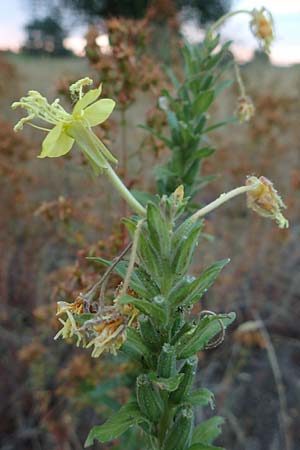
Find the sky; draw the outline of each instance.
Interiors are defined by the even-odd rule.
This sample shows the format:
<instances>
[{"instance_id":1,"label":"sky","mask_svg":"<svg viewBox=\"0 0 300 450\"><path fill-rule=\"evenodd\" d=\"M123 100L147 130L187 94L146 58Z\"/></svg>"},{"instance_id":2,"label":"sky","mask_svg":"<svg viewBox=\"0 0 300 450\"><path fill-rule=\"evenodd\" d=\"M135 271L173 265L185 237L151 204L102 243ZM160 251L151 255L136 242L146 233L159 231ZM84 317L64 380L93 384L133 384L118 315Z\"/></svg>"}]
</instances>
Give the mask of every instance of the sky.
<instances>
[{"instance_id":1,"label":"sky","mask_svg":"<svg viewBox=\"0 0 300 450\"><path fill-rule=\"evenodd\" d=\"M233 0L233 9L247 9L258 8L264 6L272 11L275 23L276 35L276 40L272 47L271 58L274 64L285 65L296 63L300 63L300 0ZM0 0L0 49L11 49L17 52L25 37L24 26L30 19L31 10L26 7L26 1L22 0ZM236 16L228 20L225 26L220 30L224 37L235 40L234 50L240 60L244 61L250 58L257 45L249 30L248 24L249 18L246 14ZM84 41L82 37L84 34L84 29L77 28L70 36L67 40L66 44L78 53L84 48ZM191 25L189 32L195 38L200 34Z\"/></svg>"}]
</instances>

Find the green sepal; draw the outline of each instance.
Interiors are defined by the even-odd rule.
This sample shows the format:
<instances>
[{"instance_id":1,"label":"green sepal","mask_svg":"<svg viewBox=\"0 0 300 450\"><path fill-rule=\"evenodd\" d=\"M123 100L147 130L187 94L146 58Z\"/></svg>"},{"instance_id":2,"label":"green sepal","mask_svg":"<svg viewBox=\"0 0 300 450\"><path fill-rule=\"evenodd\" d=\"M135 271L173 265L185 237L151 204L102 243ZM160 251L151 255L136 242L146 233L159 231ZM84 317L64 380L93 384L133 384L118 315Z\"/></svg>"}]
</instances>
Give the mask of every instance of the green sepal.
<instances>
[{"instance_id":1,"label":"green sepal","mask_svg":"<svg viewBox=\"0 0 300 450\"><path fill-rule=\"evenodd\" d=\"M153 383L157 385L159 389L164 390L168 392L172 392L176 390L181 382L184 375L182 374L178 374L169 378L163 378L159 377L153 372L149 373L149 377Z\"/></svg>"},{"instance_id":2,"label":"green sepal","mask_svg":"<svg viewBox=\"0 0 300 450\"><path fill-rule=\"evenodd\" d=\"M192 432L194 424L194 414L192 408L185 406L178 410L177 416L173 425L169 430L167 434L164 442L162 448L164 450L186 450L190 446L192 437Z\"/></svg>"},{"instance_id":3,"label":"green sepal","mask_svg":"<svg viewBox=\"0 0 300 450\"><path fill-rule=\"evenodd\" d=\"M104 424L99 426L95 426L91 429L85 442L84 447L87 447L93 445L94 441L97 440L103 443L110 441L116 438L122 434L130 427L138 424L147 420L142 414L136 402L130 402L125 405L113 416L107 420Z\"/></svg>"},{"instance_id":4,"label":"green sepal","mask_svg":"<svg viewBox=\"0 0 300 450\"><path fill-rule=\"evenodd\" d=\"M170 399L173 403L177 404L185 401L189 402L187 398L196 375L196 371L198 362L198 358L194 356L187 360L180 371L182 378L181 382L176 391L171 394Z\"/></svg>"},{"instance_id":5,"label":"green sepal","mask_svg":"<svg viewBox=\"0 0 300 450\"><path fill-rule=\"evenodd\" d=\"M225 421L223 417L215 416L203 422L195 428L193 432L192 443L211 444L215 441L222 432L221 428Z\"/></svg>"},{"instance_id":6,"label":"green sepal","mask_svg":"<svg viewBox=\"0 0 300 450\"><path fill-rule=\"evenodd\" d=\"M142 374L137 378L136 385L136 391L137 401L140 409L145 416L150 420L156 424L162 414L163 410L163 401L154 385L147 374Z\"/></svg>"},{"instance_id":7,"label":"green sepal","mask_svg":"<svg viewBox=\"0 0 300 450\"><path fill-rule=\"evenodd\" d=\"M192 333L190 332L185 335L177 342L176 346L177 358L180 359L184 359L189 357L204 349L208 342L221 332L221 327L218 321L221 320L225 328L231 323L235 320L236 315L233 312L225 315L220 314L212 316L208 316L201 319L198 325L197 325Z\"/></svg>"},{"instance_id":8,"label":"green sepal","mask_svg":"<svg viewBox=\"0 0 300 450\"><path fill-rule=\"evenodd\" d=\"M192 405L193 406L204 406L209 405L213 410L214 406L214 394L209 390L205 388L201 388L191 393L186 397L186 401Z\"/></svg>"},{"instance_id":9,"label":"green sepal","mask_svg":"<svg viewBox=\"0 0 300 450\"><path fill-rule=\"evenodd\" d=\"M169 343L165 343L162 348L158 359L157 372L159 377L164 378L169 378L174 376L176 371L176 356L175 347L171 346Z\"/></svg>"}]
</instances>

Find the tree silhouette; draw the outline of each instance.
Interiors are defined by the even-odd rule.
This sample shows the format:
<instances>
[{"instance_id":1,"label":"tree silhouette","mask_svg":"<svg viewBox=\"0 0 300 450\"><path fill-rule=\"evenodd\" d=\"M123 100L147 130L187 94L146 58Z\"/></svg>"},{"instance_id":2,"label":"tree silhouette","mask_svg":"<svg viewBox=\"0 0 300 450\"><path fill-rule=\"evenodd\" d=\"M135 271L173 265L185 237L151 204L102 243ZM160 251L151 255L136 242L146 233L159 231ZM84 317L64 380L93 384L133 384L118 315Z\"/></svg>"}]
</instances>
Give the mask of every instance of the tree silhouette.
<instances>
[{"instance_id":1,"label":"tree silhouette","mask_svg":"<svg viewBox=\"0 0 300 450\"><path fill-rule=\"evenodd\" d=\"M149 6L156 3L159 9L159 3L166 3L161 0L75 0L63 0L62 4L71 9L78 12L83 20L90 22L96 17L101 17L105 18L115 16L120 16L130 18L140 18L144 16ZM208 21L215 20L226 12L227 12L232 0L169 0L178 11L182 10L185 8L193 8L198 14L199 19L202 24Z\"/></svg>"},{"instance_id":2,"label":"tree silhouette","mask_svg":"<svg viewBox=\"0 0 300 450\"><path fill-rule=\"evenodd\" d=\"M45 54L56 56L63 56L71 53L63 46L63 41L66 36L66 32L61 25L59 19L55 19L50 15L41 19L34 19L26 25L25 29L27 34L27 38L23 47L23 51L34 55Z\"/></svg>"}]
</instances>

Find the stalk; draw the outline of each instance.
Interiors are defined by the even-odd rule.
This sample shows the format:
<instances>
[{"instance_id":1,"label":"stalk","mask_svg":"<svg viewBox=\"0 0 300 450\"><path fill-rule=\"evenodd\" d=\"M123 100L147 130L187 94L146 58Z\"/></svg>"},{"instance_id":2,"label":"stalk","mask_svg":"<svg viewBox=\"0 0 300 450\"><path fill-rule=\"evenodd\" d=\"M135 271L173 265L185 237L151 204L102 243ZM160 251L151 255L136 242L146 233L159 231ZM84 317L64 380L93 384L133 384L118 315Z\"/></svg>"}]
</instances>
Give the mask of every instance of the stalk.
<instances>
[{"instance_id":1,"label":"stalk","mask_svg":"<svg viewBox=\"0 0 300 450\"><path fill-rule=\"evenodd\" d=\"M74 122L68 130L68 134L74 138L79 146L87 157L92 160L93 166L97 168L99 172L104 172L105 174L121 196L136 213L142 216L146 216L146 210L135 198L121 180L108 162L106 157L102 155L101 151L99 149L100 145L96 145L99 140L92 130L86 128L79 123Z\"/></svg>"},{"instance_id":2,"label":"stalk","mask_svg":"<svg viewBox=\"0 0 300 450\"><path fill-rule=\"evenodd\" d=\"M248 186L244 186L236 188L226 193L221 194L217 199L208 205L202 208L196 212L191 216L191 221L196 221L207 214L220 206L224 203L233 198L239 195L256 189L259 183L255 183L255 184Z\"/></svg>"}]
</instances>

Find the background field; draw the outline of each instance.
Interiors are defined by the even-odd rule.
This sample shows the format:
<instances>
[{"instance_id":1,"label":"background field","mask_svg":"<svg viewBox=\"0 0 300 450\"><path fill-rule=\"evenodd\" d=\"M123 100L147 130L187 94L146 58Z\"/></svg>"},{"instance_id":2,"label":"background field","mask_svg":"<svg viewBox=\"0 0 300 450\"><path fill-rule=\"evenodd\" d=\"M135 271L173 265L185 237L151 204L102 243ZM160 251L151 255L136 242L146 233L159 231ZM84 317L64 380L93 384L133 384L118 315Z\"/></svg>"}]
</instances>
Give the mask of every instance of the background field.
<instances>
[{"instance_id":1,"label":"background field","mask_svg":"<svg viewBox=\"0 0 300 450\"><path fill-rule=\"evenodd\" d=\"M117 198L103 179L97 179L77 164L78 156L48 161L34 159L40 148L40 135L33 130L20 137L12 134L10 122L15 121L16 113L9 110L9 103L31 87L55 98L59 79L93 73L84 59L34 59L11 55L1 62L0 100L1 112L0 134L1 194L0 244L1 346L0 370L4 373L0 396L2 450L59 450L80 449L88 428L98 421L103 409L96 405L94 411L89 405L99 399L110 375L110 358L105 363L91 362L87 353L63 342L53 343L56 326L54 301L60 296L55 288L73 268L74 262L78 256L84 269L85 250L94 243L96 253L103 252L113 230L112 223L123 212L116 213ZM196 270L218 259L230 257L231 263L206 295L203 304L206 309L237 312L238 318L222 347L201 355L198 384L212 389L216 396L216 411L227 419L227 427L219 443L229 450L300 450L299 412L300 396L300 245L299 241L300 221L300 113L299 102L300 90L299 67L275 68L258 59L242 69L248 91L256 104L256 114L252 122L246 125L234 124L219 132L215 132L212 139L219 151L204 165L205 174L221 174L198 195L201 202L207 203L223 192L241 184L247 174L264 175L272 179L288 205L287 214L291 227L281 232L273 223L257 217L246 209L244 199L236 199L208 217L207 230L215 236L214 242L201 241L195 263ZM136 128L154 100L144 93L129 113L128 147L134 155L144 134ZM129 160L137 187L151 186L150 162L155 160L155 155L138 153ZM235 85L220 97L215 114L220 118L231 114L234 108L237 91ZM55 202L61 195L71 203L51 210L51 215L35 214L42 202ZM120 139L117 135L111 143L112 150L118 155ZM87 214L89 227L83 228L80 219ZM108 398L106 408L114 408L114 398ZM120 384L118 392L120 398L127 393ZM238 328L247 321L249 329ZM120 118L116 112L114 118L117 124ZM209 416L209 410L200 413Z\"/></svg>"}]
</instances>

